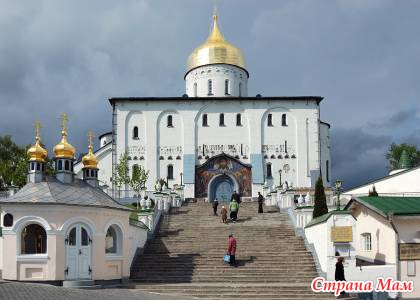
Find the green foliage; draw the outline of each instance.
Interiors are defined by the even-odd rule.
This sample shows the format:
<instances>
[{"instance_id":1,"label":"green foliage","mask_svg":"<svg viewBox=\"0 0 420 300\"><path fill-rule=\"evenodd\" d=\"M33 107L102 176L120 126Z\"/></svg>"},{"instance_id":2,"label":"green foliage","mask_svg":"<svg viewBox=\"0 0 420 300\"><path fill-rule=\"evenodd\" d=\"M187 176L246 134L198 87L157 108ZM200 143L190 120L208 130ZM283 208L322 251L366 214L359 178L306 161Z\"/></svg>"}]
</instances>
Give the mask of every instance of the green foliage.
<instances>
[{"instance_id":1,"label":"green foliage","mask_svg":"<svg viewBox=\"0 0 420 300\"><path fill-rule=\"evenodd\" d=\"M5 136L0 136L0 190L6 190L8 186L14 185L15 186L21 187L26 184L26 179L28 164L28 160L26 152L29 146L21 147L14 143L10 134Z\"/></svg>"},{"instance_id":2,"label":"green foliage","mask_svg":"<svg viewBox=\"0 0 420 300\"><path fill-rule=\"evenodd\" d=\"M369 190L368 196L371 197L378 197L378 194L374 185L373 186L372 190Z\"/></svg>"},{"instance_id":3,"label":"green foliage","mask_svg":"<svg viewBox=\"0 0 420 300\"><path fill-rule=\"evenodd\" d=\"M133 168L132 172L132 176L128 184L135 192L139 195L141 189L144 188L149 176L149 171L142 167L143 166L134 165Z\"/></svg>"},{"instance_id":4,"label":"green foliage","mask_svg":"<svg viewBox=\"0 0 420 300\"><path fill-rule=\"evenodd\" d=\"M323 178L319 177L316 183L315 190L314 208L313 213L313 219L314 219L328 213L328 209L326 201L326 197L322 179Z\"/></svg>"},{"instance_id":5,"label":"green foliage","mask_svg":"<svg viewBox=\"0 0 420 300\"><path fill-rule=\"evenodd\" d=\"M420 165L420 150L416 145L412 145L404 143L400 144L392 143L389 148L385 156L389 163L388 169L392 170L399 169L399 161L401 157L403 150L406 150L408 156L410 160L413 167Z\"/></svg>"},{"instance_id":6,"label":"green foliage","mask_svg":"<svg viewBox=\"0 0 420 300\"><path fill-rule=\"evenodd\" d=\"M120 189L123 186L130 183L129 171L128 160L128 155L125 151L125 153L121 154L118 164L116 165L115 172L113 175L113 181L116 186Z\"/></svg>"}]
</instances>

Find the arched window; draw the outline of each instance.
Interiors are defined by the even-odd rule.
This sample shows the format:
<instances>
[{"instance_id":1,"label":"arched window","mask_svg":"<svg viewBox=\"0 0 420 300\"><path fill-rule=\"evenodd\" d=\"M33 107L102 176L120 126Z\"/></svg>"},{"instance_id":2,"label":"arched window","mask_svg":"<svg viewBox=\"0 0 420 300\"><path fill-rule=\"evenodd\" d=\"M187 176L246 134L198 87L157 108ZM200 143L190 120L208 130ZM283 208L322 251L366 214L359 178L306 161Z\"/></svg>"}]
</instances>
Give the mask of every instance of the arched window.
<instances>
[{"instance_id":1,"label":"arched window","mask_svg":"<svg viewBox=\"0 0 420 300\"><path fill-rule=\"evenodd\" d=\"M133 131L133 139L138 139L139 137L138 131L138 127L136 126L134 126Z\"/></svg>"},{"instance_id":2,"label":"arched window","mask_svg":"<svg viewBox=\"0 0 420 300\"><path fill-rule=\"evenodd\" d=\"M268 114L267 119L267 126L273 126L272 118L272 114Z\"/></svg>"},{"instance_id":3,"label":"arched window","mask_svg":"<svg viewBox=\"0 0 420 300\"><path fill-rule=\"evenodd\" d=\"M197 83L194 83L194 88L193 86L194 89L193 94L194 92L194 97L197 97L198 93L198 88Z\"/></svg>"},{"instance_id":4,"label":"arched window","mask_svg":"<svg viewBox=\"0 0 420 300\"><path fill-rule=\"evenodd\" d=\"M65 160L65 170L68 171L70 170L70 164L69 160Z\"/></svg>"},{"instance_id":5,"label":"arched window","mask_svg":"<svg viewBox=\"0 0 420 300\"><path fill-rule=\"evenodd\" d=\"M58 160L58 164L57 168L58 170L62 170L63 168L62 164L62 160Z\"/></svg>"},{"instance_id":6,"label":"arched window","mask_svg":"<svg viewBox=\"0 0 420 300\"><path fill-rule=\"evenodd\" d=\"M272 167L271 163L268 163L266 166L266 177L268 178L272 178Z\"/></svg>"},{"instance_id":7,"label":"arched window","mask_svg":"<svg viewBox=\"0 0 420 300\"><path fill-rule=\"evenodd\" d=\"M284 145L285 149L285 153L288 153L287 140L285 142L285 147Z\"/></svg>"},{"instance_id":8,"label":"arched window","mask_svg":"<svg viewBox=\"0 0 420 300\"><path fill-rule=\"evenodd\" d=\"M202 119L202 126L206 127L207 125L208 127L208 116L207 114L203 114Z\"/></svg>"},{"instance_id":9,"label":"arched window","mask_svg":"<svg viewBox=\"0 0 420 300\"><path fill-rule=\"evenodd\" d=\"M35 166L33 162L31 162L30 165L32 171L36 170L35 169Z\"/></svg>"},{"instance_id":10,"label":"arched window","mask_svg":"<svg viewBox=\"0 0 420 300\"><path fill-rule=\"evenodd\" d=\"M23 229L21 233L21 254L38 254L47 252L47 237L45 229L41 226L36 224L30 224Z\"/></svg>"},{"instance_id":11,"label":"arched window","mask_svg":"<svg viewBox=\"0 0 420 300\"><path fill-rule=\"evenodd\" d=\"M13 226L13 215L12 215L8 213L4 215L3 222L3 226L5 227L9 227Z\"/></svg>"},{"instance_id":12,"label":"arched window","mask_svg":"<svg viewBox=\"0 0 420 300\"><path fill-rule=\"evenodd\" d=\"M209 97L211 95L213 95L212 90L212 81L210 78L208 81L208 93Z\"/></svg>"},{"instance_id":13,"label":"arched window","mask_svg":"<svg viewBox=\"0 0 420 300\"><path fill-rule=\"evenodd\" d=\"M36 170L39 171L40 171L41 167L41 164L40 163L36 163Z\"/></svg>"},{"instance_id":14,"label":"arched window","mask_svg":"<svg viewBox=\"0 0 420 300\"><path fill-rule=\"evenodd\" d=\"M167 168L167 179L172 179L170 180L174 179L173 174L173 165L168 165Z\"/></svg>"},{"instance_id":15,"label":"arched window","mask_svg":"<svg viewBox=\"0 0 420 300\"><path fill-rule=\"evenodd\" d=\"M225 95L230 95L230 83L228 79L226 79L225 82Z\"/></svg>"},{"instance_id":16,"label":"arched window","mask_svg":"<svg viewBox=\"0 0 420 300\"><path fill-rule=\"evenodd\" d=\"M168 115L167 118L167 127L173 127L173 119L172 115Z\"/></svg>"},{"instance_id":17,"label":"arched window","mask_svg":"<svg viewBox=\"0 0 420 300\"><path fill-rule=\"evenodd\" d=\"M219 126L225 126L224 115L222 112L219 116Z\"/></svg>"},{"instance_id":18,"label":"arched window","mask_svg":"<svg viewBox=\"0 0 420 300\"><path fill-rule=\"evenodd\" d=\"M330 181L329 170L329 160L326 160L326 177L328 183Z\"/></svg>"},{"instance_id":19,"label":"arched window","mask_svg":"<svg viewBox=\"0 0 420 300\"><path fill-rule=\"evenodd\" d=\"M240 98L242 95L242 84L240 81L239 85L239 89L238 94Z\"/></svg>"},{"instance_id":20,"label":"arched window","mask_svg":"<svg viewBox=\"0 0 420 300\"><path fill-rule=\"evenodd\" d=\"M361 235L361 244L363 251L371 251L372 249L372 243L371 234L369 233L364 233L362 234Z\"/></svg>"},{"instance_id":21,"label":"arched window","mask_svg":"<svg viewBox=\"0 0 420 300\"><path fill-rule=\"evenodd\" d=\"M118 249L117 245L118 239L116 231L113 227L114 226L110 226L107 231L105 239L105 253L108 254L116 254Z\"/></svg>"},{"instance_id":22,"label":"arched window","mask_svg":"<svg viewBox=\"0 0 420 300\"><path fill-rule=\"evenodd\" d=\"M236 126L242 126L242 120L241 115L239 112L236 116Z\"/></svg>"},{"instance_id":23,"label":"arched window","mask_svg":"<svg viewBox=\"0 0 420 300\"><path fill-rule=\"evenodd\" d=\"M282 126L287 126L287 118L286 114L282 114Z\"/></svg>"}]
</instances>

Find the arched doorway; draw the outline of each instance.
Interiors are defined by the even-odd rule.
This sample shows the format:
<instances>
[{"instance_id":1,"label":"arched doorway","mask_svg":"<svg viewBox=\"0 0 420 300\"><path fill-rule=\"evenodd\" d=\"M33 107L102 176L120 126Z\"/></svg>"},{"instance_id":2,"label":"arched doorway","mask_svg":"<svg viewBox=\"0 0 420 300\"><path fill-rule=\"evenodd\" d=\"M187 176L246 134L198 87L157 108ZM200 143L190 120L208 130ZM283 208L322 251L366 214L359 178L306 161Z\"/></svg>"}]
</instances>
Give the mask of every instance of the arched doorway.
<instances>
[{"instance_id":1,"label":"arched doorway","mask_svg":"<svg viewBox=\"0 0 420 300\"><path fill-rule=\"evenodd\" d=\"M68 234L65 239L66 249L66 266L65 271L66 279L90 279L92 270L91 265L91 247L92 241L91 237L89 233L88 227L81 223L78 223L70 227Z\"/></svg>"},{"instance_id":2,"label":"arched doorway","mask_svg":"<svg viewBox=\"0 0 420 300\"><path fill-rule=\"evenodd\" d=\"M236 185L231 177L228 176L224 174L222 175L216 176L209 184L209 201L213 201L217 198L219 202L226 202L230 201L232 195L234 190L236 189Z\"/></svg>"}]
</instances>

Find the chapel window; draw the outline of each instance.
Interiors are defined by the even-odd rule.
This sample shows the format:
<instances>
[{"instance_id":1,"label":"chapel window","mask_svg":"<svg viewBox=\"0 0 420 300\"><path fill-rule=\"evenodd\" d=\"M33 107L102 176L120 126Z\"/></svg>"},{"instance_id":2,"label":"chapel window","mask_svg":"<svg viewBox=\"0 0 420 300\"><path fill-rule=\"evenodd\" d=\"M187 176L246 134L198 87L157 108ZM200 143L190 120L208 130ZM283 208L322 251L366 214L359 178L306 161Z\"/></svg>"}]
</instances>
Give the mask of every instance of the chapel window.
<instances>
[{"instance_id":1,"label":"chapel window","mask_svg":"<svg viewBox=\"0 0 420 300\"><path fill-rule=\"evenodd\" d=\"M219 116L219 126L225 126L224 114L222 112Z\"/></svg>"},{"instance_id":2,"label":"chapel window","mask_svg":"<svg viewBox=\"0 0 420 300\"><path fill-rule=\"evenodd\" d=\"M213 95L212 85L212 81L210 78L208 81L208 93L209 97L211 95Z\"/></svg>"},{"instance_id":3,"label":"chapel window","mask_svg":"<svg viewBox=\"0 0 420 300\"><path fill-rule=\"evenodd\" d=\"M62 165L62 160L58 160L58 170L62 170L63 166Z\"/></svg>"},{"instance_id":4,"label":"chapel window","mask_svg":"<svg viewBox=\"0 0 420 300\"><path fill-rule=\"evenodd\" d=\"M45 229L41 226L37 224L30 224L23 229L21 235L21 254L39 254L47 252L47 237Z\"/></svg>"},{"instance_id":5,"label":"chapel window","mask_svg":"<svg viewBox=\"0 0 420 300\"><path fill-rule=\"evenodd\" d=\"M238 94L240 98L241 96L242 98L242 84L240 81L239 85L238 89L239 88Z\"/></svg>"},{"instance_id":6,"label":"chapel window","mask_svg":"<svg viewBox=\"0 0 420 300\"><path fill-rule=\"evenodd\" d=\"M208 125L208 116L207 114L203 114L202 119L202 126L207 127Z\"/></svg>"},{"instance_id":7,"label":"chapel window","mask_svg":"<svg viewBox=\"0 0 420 300\"><path fill-rule=\"evenodd\" d=\"M35 163L32 162L31 165L31 170L34 171L35 169Z\"/></svg>"},{"instance_id":8,"label":"chapel window","mask_svg":"<svg viewBox=\"0 0 420 300\"><path fill-rule=\"evenodd\" d=\"M282 126L287 126L287 118L286 114L282 114Z\"/></svg>"},{"instance_id":9,"label":"chapel window","mask_svg":"<svg viewBox=\"0 0 420 300\"><path fill-rule=\"evenodd\" d=\"M363 251L371 251L372 249L372 243L371 234L369 233L364 233L360 236L362 236L362 247Z\"/></svg>"},{"instance_id":10,"label":"chapel window","mask_svg":"<svg viewBox=\"0 0 420 300\"><path fill-rule=\"evenodd\" d=\"M198 88L197 83L194 83L194 88L193 86L194 90L194 97L197 97L198 93Z\"/></svg>"},{"instance_id":11,"label":"chapel window","mask_svg":"<svg viewBox=\"0 0 420 300\"><path fill-rule=\"evenodd\" d=\"M9 227L13 226L13 215L8 213L4 215L3 220L3 226L5 227Z\"/></svg>"},{"instance_id":12,"label":"chapel window","mask_svg":"<svg viewBox=\"0 0 420 300\"><path fill-rule=\"evenodd\" d=\"M136 126L134 126L133 131L133 139L137 139L139 138L138 127Z\"/></svg>"},{"instance_id":13,"label":"chapel window","mask_svg":"<svg viewBox=\"0 0 420 300\"><path fill-rule=\"evenodd\" d=\"M167 118L167 127L173 127L173 117L172 115L168 115Z\"/></svg>"},{"instance_id":14,"label":"chapel window","mask_svg":"<svg viewBox=\"0 0 420 300\"><path fill-rule=\"evenodd\" d=\"M105 241L105 253L108 254L116 254L117 252L117 235L116 230L112 227L114 226L110 226L107 231Z\"/></svg>"},{"instance_id":15,"label":"chapel window","mask_svg":"<svg viewBox=\"0 0 420 300\"><path fill-rule=\"evenodd\" d=\"M242 126L242 120L241 115L239 112L236 116L236 126Z\"/></svg>"},{"instance_id":16,"label":"chapel window","mask_svg":"<svg viewBox=\"0 0 420 300\"><path fill-rule=\"evenodd\" d=\"M225 82L225 95L230 95L230 83L228 79L226 79Z\"/></svg>"},{"instance_id":17,"label":"chapel window","mask_svg":"<svg viewBox=\"0 0 420 300\"><path fill-rule=\"evenodd\" d=\"M69 171L70 169L70 162L67 160L65 160L65 170Z\"/></svg>"},{"instance_id":18,"label":"chapel window","mask_svg":"<svg viewBox=\"0 0 420 300\"><path fill-rule=\"evenodd\" d=\"M269 127L273 126L272 118L272 114L268 114L267 119L267 126L271 126Z\"/></svg>"},{"instance_id":19,"label":"chapel window","mask_svg":"<svg viewBox=\"0 0 420 300\"><path fill-rule=\"evenodd\" d=\"M36 163L36 170L39 171L40 171L40 169L41 165L38 163Z\"/></svg>"},{"instance_id":20,"label":"chapel window","mask_svg":"<svg viewBox=\"0 0 420 300\"><path fill-rule=\"evenodd\" d=\"M168 165L167 168L167 179L172 179L170 180L174 179L173 174L173 165Z\"/></svg>"},{"instance_id":21,"label":"chapel window","mask_svg":"<svg viewBox=\"0 0 420 300\"><path fill-rule=\"evenodd\" d=\"M266 174L267 178L272 178L272 167L271 163L268 163L266 166Z\"/></svg>"}]
</instances>

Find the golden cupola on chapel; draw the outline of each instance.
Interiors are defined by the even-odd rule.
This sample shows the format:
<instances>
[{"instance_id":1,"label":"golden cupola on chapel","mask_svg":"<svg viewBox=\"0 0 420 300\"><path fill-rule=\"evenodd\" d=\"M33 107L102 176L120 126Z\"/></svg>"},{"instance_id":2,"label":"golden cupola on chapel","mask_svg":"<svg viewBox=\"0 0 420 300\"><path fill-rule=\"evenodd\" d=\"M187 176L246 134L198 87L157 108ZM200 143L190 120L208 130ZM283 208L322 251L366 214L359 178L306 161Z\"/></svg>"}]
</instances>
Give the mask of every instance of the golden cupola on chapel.
<instances>
[{"instance_id":1,"label":"golden cupola on chapel","mask_svg":"<svg viewBox=\"0 0 420 300\"><path fill-rule=\"evenodd\" d=\"M76 151L75 147L74 147L67 141L68 130L67 126L68 118L66 114L62 114L62 129L61 133L62 137L61 141L55 146L53 150L56 158L63 158L74 159Z\"/></svg>"},{"instance_id":2,"label":"golden cupola on chapel","mask_svg":"<svg viewBox=\"0 0 420 300\"><path fill-rule=\"evenodd\" d=\"M36 122L35 126L36 128L36 141L34 145L29 148L27 152L28 158L30 162L34 161L39 162L45 162L45 158L47 157L48 153L48 152L43 146L41 142L40 133L40 129L41 125L40 122Z\"/></svg>"},{"instance_id":3,"label":"golden cupola on chapel","mask_svg":"<svg viewBox=\"0 0 420 300\"><path fill-rule=\"evenodd\" d=\"M218 14L213 14L213 26L209 36L205 42L193 50L188 59L187 64L187 72L191 71L191 70L201 66L213 64L227 64L237 66L243 69L245 69L244 57L240 49L237 48L225 40L218 26Z\"/></svg>"},{"instance_id":4,"label":"golden cupola on chapel","mask_svg":"<svg viewBox=\"0 0 420 300\"><path fill-rule=\"evenodd\" d=\"M98 164L98 160L96 156L94 155L93 150L93 143L92 141L93 137L93 133L90 131L88 134L89 140L88 153L82 157L82 162L85 168L87 168L96 169Z\"/></svg>"}]
</instances>

